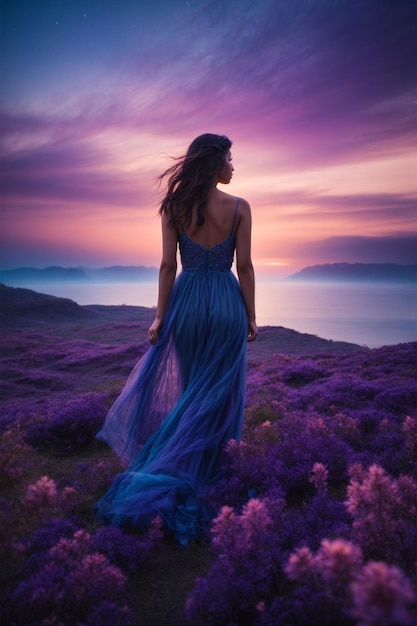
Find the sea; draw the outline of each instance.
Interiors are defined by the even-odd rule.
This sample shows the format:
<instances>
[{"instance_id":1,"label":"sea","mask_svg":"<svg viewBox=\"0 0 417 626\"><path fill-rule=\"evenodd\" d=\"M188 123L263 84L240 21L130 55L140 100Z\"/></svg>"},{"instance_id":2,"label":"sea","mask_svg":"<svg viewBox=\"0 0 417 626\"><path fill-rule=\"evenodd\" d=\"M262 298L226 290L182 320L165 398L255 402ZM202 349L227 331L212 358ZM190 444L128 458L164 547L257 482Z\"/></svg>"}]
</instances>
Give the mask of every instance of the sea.
<instances>
[{"instance_id":1,"label":"sea","mask_svg":"<svg viewBox=\"0 0 417 626\"><path fill-rule=\"evenodd\" d=\"M257 321L259 326L280 326L334 341L343 341L373 348L407 342L417 341L417 289L415 284L371 282L353 283L335 283L301 282L292 279L257 279L256 288L256 299ZM132 282L90 283L20 283L12 286L24 287L42 293L71 299L81 305L101 304L106 305L128 305L154 307L157 301L157 282Z\"/></svg>"}]
</instances>

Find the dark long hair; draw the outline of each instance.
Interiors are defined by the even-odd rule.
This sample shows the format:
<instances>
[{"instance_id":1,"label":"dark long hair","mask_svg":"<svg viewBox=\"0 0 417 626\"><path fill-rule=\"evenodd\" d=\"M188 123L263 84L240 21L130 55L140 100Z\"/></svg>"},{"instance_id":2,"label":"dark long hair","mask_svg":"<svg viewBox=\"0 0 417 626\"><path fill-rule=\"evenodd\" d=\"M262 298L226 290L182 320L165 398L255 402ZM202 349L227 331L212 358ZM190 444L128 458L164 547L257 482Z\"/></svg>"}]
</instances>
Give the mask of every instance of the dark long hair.
<instances>
[{"instance_id":1,"label":"dark long hair","mask_svg":"<svg viewBox=\"0 0 417 626\"><path fill-rule=\"evenodd\" d=\"M192 141L185 156L179 158L176 164L164 172L159 178L160 182L169 175L166 195L161 204L159 214L167 214L177 228L180 229L191 224L193 208L197 202L197 223L200 227L203 224L209 189L225 161L226 154L233 144L228 137L208 133L199 136Z\"/></svg>"}]
</instances>

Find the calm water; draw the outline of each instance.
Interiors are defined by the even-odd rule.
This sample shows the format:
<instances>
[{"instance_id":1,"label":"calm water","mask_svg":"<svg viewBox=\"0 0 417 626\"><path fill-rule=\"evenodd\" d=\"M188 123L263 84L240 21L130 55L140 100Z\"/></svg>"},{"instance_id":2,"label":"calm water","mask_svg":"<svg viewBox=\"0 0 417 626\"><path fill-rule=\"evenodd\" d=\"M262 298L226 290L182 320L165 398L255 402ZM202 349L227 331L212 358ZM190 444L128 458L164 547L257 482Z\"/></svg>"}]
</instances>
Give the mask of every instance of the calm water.
<instances>
[{"instance_id":1,"label":"calm water","mask_svg":"<svg viewBox=\"0 0 417 626\"><path fill-rule=\"evenodd\" d=\"M373 347L417 340L417 291L414 285L386 284L342 284L304 283L281 280L257 281L256 297L258 325L284 326L298 331L337 341L346 341ZM150 282L145 283L79 284L32 283L17 285L40 292L72 299L81 305L90 304L155 306L157 298L157 284Z\"/></svg>"}]
</instances>

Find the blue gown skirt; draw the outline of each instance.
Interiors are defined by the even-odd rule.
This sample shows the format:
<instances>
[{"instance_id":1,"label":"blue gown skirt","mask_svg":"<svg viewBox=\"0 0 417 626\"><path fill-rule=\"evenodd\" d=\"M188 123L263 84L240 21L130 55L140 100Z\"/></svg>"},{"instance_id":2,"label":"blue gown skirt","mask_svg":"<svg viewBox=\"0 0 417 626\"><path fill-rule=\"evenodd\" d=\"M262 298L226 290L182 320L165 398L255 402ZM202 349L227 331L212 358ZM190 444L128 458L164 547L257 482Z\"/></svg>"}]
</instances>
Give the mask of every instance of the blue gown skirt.
<instances>
[{"instance_id":1,"label":"blue gown skirt","mask_svg":"<svg viewBox=\"0 0 417 626\"><path fill-rule=\"evenodd\" d=\"M110 489L95 506L96 516L117 526L126 524L145 529L156 516L162 517L166 528L185 546L209 524L213 514L200 495L202 488L219 480L219 454L229 439L240 440L243 420L248 322L239 284L232 271L215 271L206 273L183 271L177 278L172 291L159 340L135 366L121 394L109 411L103 428L96 436L108 444L126 463L127 469L116 477Z\"/></svg>"}]
</instances>

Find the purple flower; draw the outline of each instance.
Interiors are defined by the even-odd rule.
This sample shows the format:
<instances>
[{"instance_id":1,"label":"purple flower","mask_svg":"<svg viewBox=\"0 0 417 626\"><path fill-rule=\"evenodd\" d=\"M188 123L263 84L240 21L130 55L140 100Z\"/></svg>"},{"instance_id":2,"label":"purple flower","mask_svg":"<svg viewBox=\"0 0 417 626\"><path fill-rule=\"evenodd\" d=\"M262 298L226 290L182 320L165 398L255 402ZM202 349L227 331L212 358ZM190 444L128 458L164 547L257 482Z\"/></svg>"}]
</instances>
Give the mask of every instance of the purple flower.
<instances>
[{"instance_id":1,"label":"purple flower","mask_svg":"<svg viewBox=\"0 0 417 626\"><path fill-rule=\"evenodd\" d=\"M26 442L33 446L41 449L50 447L58 454L78 451L79 449L95 442L95 436L102 426L107 411L109 400L109 394L95 394L91 393L76 399L61 409L48 419L30 426L27 430L25 436Z\"/></svg>"},{"instance_id":2,"label":"purple flower","mask_svg":"<svg viewBox=\"0 0 417 626\"><path fill-rule=\"evenodd\" d=\"M58 494L55 481L46 476L42 476L37 482L28 486L23 502L25 507L30 510L35 510L40 512L54 504Z\"/></svg>"},{"instance_id":3,"label":"purple flower","mask_svg":"<svg viewBox=\"0 0 417 626\"><path fill-rule=\"evenodd\" d=\"M303 546L292 553L285 567L285 571L290 580L302 582L309 582L316 576L315 560L314 556L307 546Z\"/></svg>"},{"instance_id":4,"label":"purple flower","mask_svg":"<svg viewBox=\"0 0 417 626\"><path fill-rule=\"evenodd\" d=\"M346 506L353 518L352 537L361 546L366 558L379 559L391 562L399 562L410 563L409 542L411 537L416 538L415 519L417 484L411 477L402 477L396 480L388 475L383 468L377 465L372 465L364 475L357 474L357 479L350 482L347 492Z\"/></svg>"},{"instance_id":5,"label":"purple flower","mask_svg":"<svg viewBox=\"0 0 417 626\"><path fill-rule=\"evenodd\" d=\"M338 588L345 588L352 580L362 564L362 551L358 546L342 539L338 539L330 540L324 539L318 552L315 557L315 568L326 583L331 583L335 582Z\"/></svg>"},{"instance_id":6,"label":"purple flower","mask_svg":"<svg viewBox=\"0 0 417 626\"><path fill-rule=\"evenodd\" d=\"M29 623L41 623L46 620L53 624L58 621L65 623L93 623L89 619L102 601L110 602L112 606L124 606L126 577L115 565L111 564L107 557L94 551L93 539L89 533L84 530L77 530L71 539L63 538L50 548L36 570L29 572L28 578L20 582L16 588L9 595L6 612L10 617L10 623L24 624ZM120 617L125 613L121 610Z\"/></svg>"},{"instance_id":7,"label":"purple flower","mask_svg":"<svg viewBox=\"0 0 417 626\"><path fill-rule=\"evenodd\" d=\"M329 473L326 467L321 463L315 463L311 471L309 478L310 482L314 484L314 485L318 491L326 492L328 488L328 479Z\"/></svg>"},{"instance_id":8,"label":"purple flower","mask_svg":"<svg viewBox=\"0 0 417 626\"><path fill-rule=\"evenodd\" d=\"M411 604L416 601L416 596L410 582L399 568L393 566L389 567L386 563L378 562L369 562L351 584L353 599L353 608L352 613L357 621L357 626L378 626L382 624L391 624L397 626L410 626L414 623L410 608Z\"/></svg>"},{"instance_id":9,"label":"purple flower","mask_svg":"<svg viewBox=\"0 0 417 626\"><path fill-rule=\"evenodd\" d=\"M133 536L125 533L120 529L115 527L103 527L99 528L93 537L93 548L104 555L115 565L127 573L136 573L158 544L162 540L163 534L161 530L161 521L156 518L147 533L140 537Z\"/></svg>"}]
</instances>

